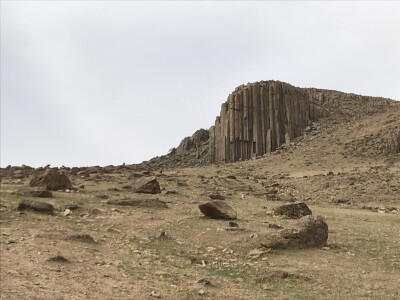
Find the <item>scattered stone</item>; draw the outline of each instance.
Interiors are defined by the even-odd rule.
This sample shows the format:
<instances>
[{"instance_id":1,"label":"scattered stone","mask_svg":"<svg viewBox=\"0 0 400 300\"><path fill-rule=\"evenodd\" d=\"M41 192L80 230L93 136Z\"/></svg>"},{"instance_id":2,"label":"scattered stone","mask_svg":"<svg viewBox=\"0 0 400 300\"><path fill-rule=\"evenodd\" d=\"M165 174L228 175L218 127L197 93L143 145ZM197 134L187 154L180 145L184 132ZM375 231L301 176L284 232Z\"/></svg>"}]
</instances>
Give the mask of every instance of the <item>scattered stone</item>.
<instances>
[{"instance_id":1,"label":"scattered stone","mask_svg":"<svg viewBox=\"0 0 400 300\"><path fill-rule=\"evenodd\" d=\"M106 190L111 191L121 191L119 189L114 187L115 188L109 188ZM129 188L130 188L130 187L129 186Z\"/></svg>"},{"instance_id":2,"label":"scattered stone","mask_svg":"<svg viewBox=\"0 0 400 300\"><path fill-rule=\"evenodd\" d=\"M46 260L49 261L54 262L65 263L69 263L70 261L62 256L61 255L57 255L57 256L52 257Z\"/></svg>"},{"instance_id":3,"label":"scattered stone","mask_svg":"<svg viewBox=\"0 0 400 300\"><path fill-rule=\"evenodd\" d=\"M169 237L166 233L166 232L163 231L157 238L159 240L166 240L170 239Z\"/></svg>"},{"instance_id":4,"label":"scattered stone","mask_svg":"<svg viewBox=\"0 0 400 300\"><path fill-rule=\"evenodd\" d=\"M213 194L208 195L209 198L213 200L225 200L225 197L224 196L217 193L213 193Z\"/></svg>"},{"instance_id":5,"label":"scattered stone","mask_svg":"<svg viewBox=\"0 0 400 300\"><path fill-rule=\"evenodd\" d=\"M198 292L199 295L204 295L205 293L206 292L202 289L201 288Z\"/></svg>"},{"instance_id":6,"label":"scattered stone","mask_svg":"<svg viewBox=\"0 0 400 300\"><path fill-rule=\"evenodd\" d=\"M59 190L73 189L72 185L68 177L64 174L62 174L52 169L47 169L42 172L34 176L34 177L30 182L30 186L33 187L37 186L40 187L44 187L45 189L54 191Z\"/></svg>"},{"instance_id":7,"label":"scattered stone","mask_svg":"<svg viewBox=\"0 0 400 300\"><path fill-rule=\"evenodd\" d=\"M161 193L160 185L159 184L156 178L154 176L152 177L143 177L136 180L133 186L134 192L139 193L156 194Z\"/></svg>"},{"instance_id":8,"label":"scattered stone","mask_svg":"<svg viewBox=\"0 0 400 300\"><path fill-rule=\"evenodd\" d=\"M229 223L229 227L239 227L238 223L231 221Z\"/></svg>"},{"instance_id":9,"label":"scattered stone","mask_svg":"<svg viewBox=\"0 0 400 300\"><path fill-rule=\"evenodd\" d=\"M297 202L297 203L281 205L274 208L273 207L272 214L275 215L283 215L287 217L292 219L296 219L300 218L304 216L310 215L313 213L312 212L304 202Z\"/></svg>"},{"instance_id":10,"label":"scattered stone","mask_svg":"<svg viewBox=\"0 0 400 300\"><path fill-rule=\"evenodd\" d=\"M206 216L215 219L236 219L237 217L237 212L231 207L223 201L220 201L216 200L218 201L213 201L200 205L199 206L200 211Z\"/></svg>"},{"instance_id":11,"label":"scattered stone","mask_svg":"<svg viewBox=\"0 0 400 300\"><path fill-rule=\"evenodd\" d=\"M317 247L321 247L325 245L328 238L328 226L324 220L320 217L315 217L311 215L308 215L303 217L298 220L295 229L283 229L278 232L278 234L269 237L260 243L261 245L267 248L276 249L290 249L288 248L299 249Z\"/></svg>"},{"instance_id":12,"label":"scattered stone","mask_svg":"<svg viewBox=\"0 0 400 300\"><path fill-rule=\"evenodd\" d=\"M237 179L236 176L230 175L228 175L227 178L230 179L236 180Z\"/></svg>"},{"instance_id":13,"label":"scattered stone","mask_svg":"<svg viewBox=\"0 0 400 300\"><path fill-rule=\"evenodd\" d=\"M67 216L71 214L71 210L70 209L66 209L63 213L64 216Z\"/></svg>"},{"instance_id":14,"label":"scattered stone","mask_svg":"<svg viewBox=\"0 0 400 300\"><path fill-rule=\"evenodd\" d=\"M199 283L205 286L211 286L212 284L210 280L206 278L201 278L203 279L200 279L196 282Z\"/></svg>"},{"instance_id":15,"label":"scattered stone","mask_svg":"<svg viewBox=\"0 0 400 300\"><path fill-rule=\"evenodd\" d=\"M158 292L152 291L150 294L150 296L157 298L161 298L161 294Z\"/></svg>"},{"instance_id":16,"label":"scattered stone","mask_svg":"<svg viewBox=\"0 0 400 300\"><path fill-rule=\"evenodd\" d=\"M52 197L52 193L42 187L22 187L24 188L20 188L16 193L16 195L21 196L40 197L47 198Z\"/></svg>"},{"instance_id":17,"label":"scattered stone","mask_svg":"<svg viewBox=\"0 0 400 300\"><path fill-rule=\"evenodd\" d=\"M162 201L157 198L149 199L151 198L147 199L112 199L107 201L108 204L119 205L127 206L148 207L168 208L166 202Z\"/></svg>"},{"instance_id":18,"label":"scattered stone","mask_svg":"<svg viewBox=\"0 0 400 300\"><path fill-rule=\"evenodd\" d=\"M110 197L104 194L101 195L97 195L94 197L101 199L107 199Z\"/></svg>"},{"instance_id":19,"label":"scattered stone","mask_svg":"<svg viewBox=\"0 0 400 300\"><path fill-rule=\"evenodd\" d=\"M31 200L24 200L19 203L18 208L19 211L27 210L31 210L39 212L52 214L54 209L53 205L52 205L48 203Z\"/></svg>"}]
</instances>

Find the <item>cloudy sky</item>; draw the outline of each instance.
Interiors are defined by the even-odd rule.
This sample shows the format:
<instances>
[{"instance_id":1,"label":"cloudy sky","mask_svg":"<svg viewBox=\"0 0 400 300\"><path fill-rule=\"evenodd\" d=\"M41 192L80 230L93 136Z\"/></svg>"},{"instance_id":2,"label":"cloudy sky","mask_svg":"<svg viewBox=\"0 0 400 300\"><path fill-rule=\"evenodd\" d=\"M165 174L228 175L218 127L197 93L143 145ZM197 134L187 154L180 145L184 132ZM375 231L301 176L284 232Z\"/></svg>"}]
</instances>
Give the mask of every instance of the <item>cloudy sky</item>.
<instances>
[{"instance_id":1,"label":"cloudy sky","mask_svg":"<svg viewBox=\"0 0 400 300\"><path fill-rule=\"evenodd\" d=\"M221 104L236 86L250 82L270 79L284 81L300 87L318 87L400 100L400 2L237 2L154 2L120 1L1 1L1 166L26 164L35 167L50 164L54 166L80 166L137 163L165 153L199 128L210 128L219 112Z\"/></svg>"}]
</instances>

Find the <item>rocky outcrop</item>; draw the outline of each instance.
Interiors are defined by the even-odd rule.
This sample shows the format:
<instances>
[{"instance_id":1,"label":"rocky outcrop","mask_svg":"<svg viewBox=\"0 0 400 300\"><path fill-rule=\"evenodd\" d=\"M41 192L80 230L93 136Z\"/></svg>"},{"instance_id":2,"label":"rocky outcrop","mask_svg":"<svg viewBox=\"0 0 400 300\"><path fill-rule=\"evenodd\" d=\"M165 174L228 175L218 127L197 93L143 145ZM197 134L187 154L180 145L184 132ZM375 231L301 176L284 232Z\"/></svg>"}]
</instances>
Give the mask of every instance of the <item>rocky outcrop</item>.
<instances>
[{"instance_id":1,"label":"rocky outcrop","mask_svg":"<svg viewBox=\"0 0 400 300\"><path fill-rule=\"evenodd\" d=\"M30 200L24 200L19 203L18 208L19 211L30 210L43 213L47 213L52 214L54 209L54 208L51 204L43 202L36 201Z\"/></svg>"},{"instance_id":2,"label":"rocky outcrop","mask_svg":"<svg viewBox=\"0 0 400 300\"><path fill-rule=\"evenodd\" d=\"M34 176L34 177L30 182L30 186L33 187L37 186L38 187L43 187L48 190L55 191L60 190L73 189L72 185L68 177L64 174L52 169L45 169L44 171Z\"/></svg>"},{"instance_id":3,"label":"rocky outcrop","mask_svg":"<svg viewBox=\"0 0 400 300\"><path fill-rule=\"evenodd\" d=\"M229 95L227 101L222 105L220 116L215 120L215 125L210 128L209 154L211 163L223 161L230 162L249 159L255 156L261 156L266 153L273 152L281 145L289 142L303 133L304 128L317 118L317 111L307 94L300 89L279 81L262 81L237 87L234 92Z\"/></svg>"}]
</instances>

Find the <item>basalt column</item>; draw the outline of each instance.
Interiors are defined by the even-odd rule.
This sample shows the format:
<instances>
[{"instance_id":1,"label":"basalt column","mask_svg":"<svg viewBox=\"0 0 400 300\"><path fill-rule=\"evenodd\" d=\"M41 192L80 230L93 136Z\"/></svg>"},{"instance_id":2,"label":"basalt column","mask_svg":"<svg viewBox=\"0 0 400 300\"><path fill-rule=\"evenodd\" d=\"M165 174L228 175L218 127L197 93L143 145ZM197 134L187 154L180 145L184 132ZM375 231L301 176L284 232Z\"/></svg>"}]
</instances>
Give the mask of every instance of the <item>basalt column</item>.
<instances>
[{"instance_id":1,"label":"basalt column","mask_svg":"<svg viewBox=\"0 0 400 300\"><path fill-rule=\"evenodd\" d=\"M276 81L263 81L240 86L236 88L234 92L229 95L227 100L221 107L221 112L214 125L210 129L210 161L213 163L221 161L230 162L249 159L256 156L275 151L281 144L288 143L294 138L301 135L305 127L318 116L312 101L303 91L288 84Z\"/></svg>"}]
</instances>

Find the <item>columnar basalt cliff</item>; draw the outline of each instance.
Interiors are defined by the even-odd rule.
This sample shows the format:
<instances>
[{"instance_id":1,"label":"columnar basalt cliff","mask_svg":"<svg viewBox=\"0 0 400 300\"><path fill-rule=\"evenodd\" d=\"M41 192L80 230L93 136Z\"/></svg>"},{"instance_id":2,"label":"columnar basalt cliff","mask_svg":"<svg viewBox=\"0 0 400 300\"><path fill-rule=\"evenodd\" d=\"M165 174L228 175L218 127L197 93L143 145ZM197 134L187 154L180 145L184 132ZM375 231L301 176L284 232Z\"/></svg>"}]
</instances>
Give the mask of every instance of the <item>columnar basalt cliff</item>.
<instances>
[{"instance_id":1,"label":"columnar basalt cliff","mask_svg":"<svg viewBox=\"0 0 400 300\"><path fill-rule=\"evenodd\" d=\"M224 161L231 162L248 159L274 151L281 145L289 142L303 133L304 128L317 118L317 111L314 106L311 97L300 89L286 83L275 81L262 81L239 86L228 96L228 100L222 104L220 116L215 120L215 125L210 128L209 154L211 163Z\"/></svg>"}]
</instances>

